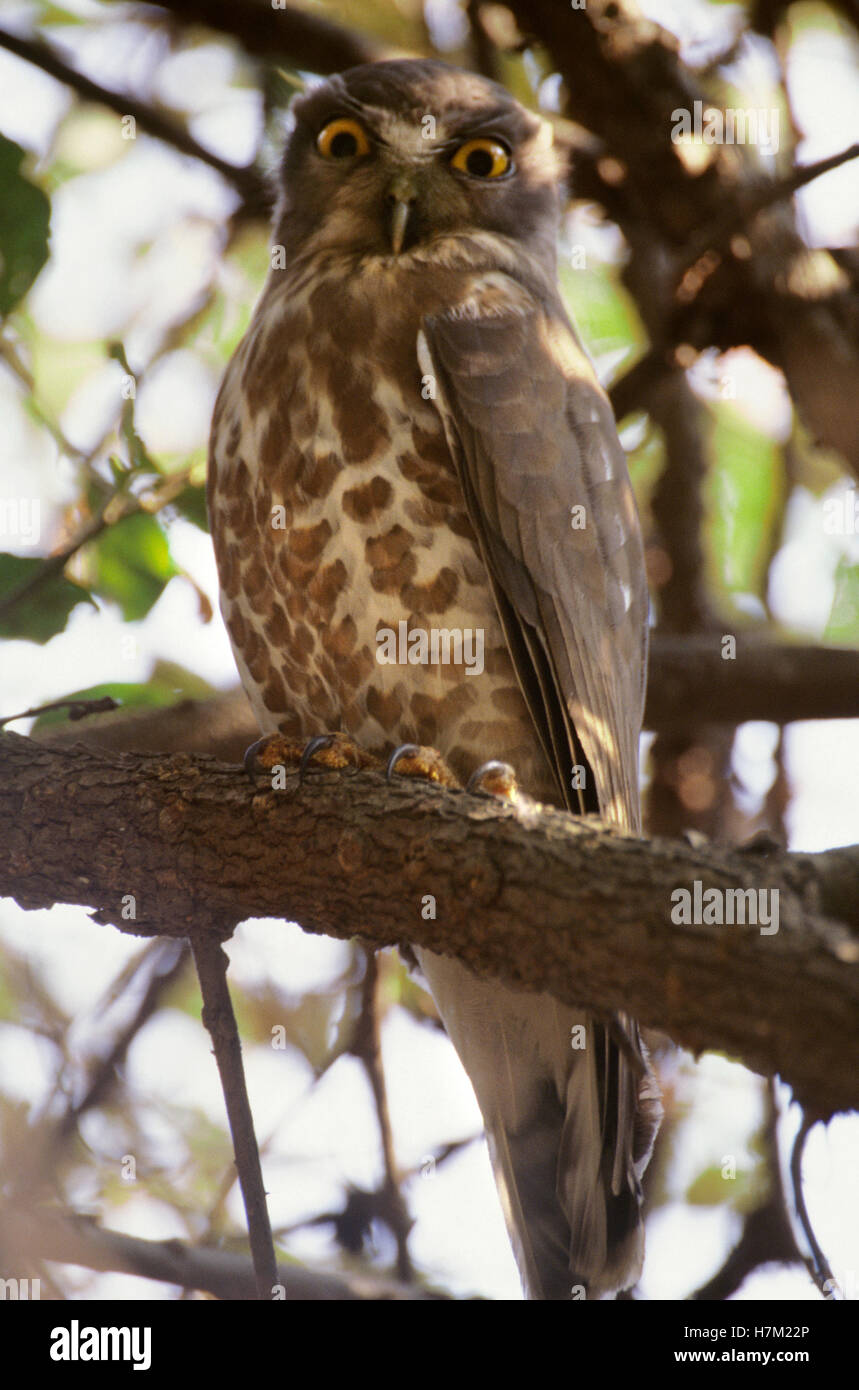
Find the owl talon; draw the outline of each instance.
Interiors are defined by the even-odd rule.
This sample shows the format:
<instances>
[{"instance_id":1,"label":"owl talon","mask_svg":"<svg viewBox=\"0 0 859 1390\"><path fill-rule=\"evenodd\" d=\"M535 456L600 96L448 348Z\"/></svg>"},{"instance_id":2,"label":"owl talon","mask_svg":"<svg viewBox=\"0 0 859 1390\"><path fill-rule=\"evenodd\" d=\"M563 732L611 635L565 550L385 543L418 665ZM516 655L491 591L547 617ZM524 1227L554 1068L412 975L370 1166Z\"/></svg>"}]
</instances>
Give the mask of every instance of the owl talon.
<instances>
[{"instance_id":1,"label":"owl talon","mask_svg":"<svg viewBox=\"0 0 859 1390\"><path fill-rule=\"evenodd\" d=\"M492 795L515 799L519 792L515 770L508 764L498 760L490 760L478 766L470 776L466 786L466 791L472 794Z\"/></svg>"},{"instance_id":2,"label":"owl talon","mask_svg":"<svg viewBox=\"0 0 859 1390\"><path fill-rule=\"evenodd\" d=\"M396 747L388 760L386 775L388 781L392 781L394 770L401 763L405 764L398 775L421 778L442 786L458 788L460 784L440 753L435 748L409 743Z\"/></svg>"},{"instance_id":3,"label":"owl talon","mask_svg":"<svg viewBox=\"0 0 859 1390\"><path fill-rule=\"evenodd\" d=\"M301 783L312 761L323 770L345 771L347 776L355 776L362 768L378 768L380 761L364 750L347 734L339 731L315 736L308 742L300 757L298 771L299 784Z\"/></svg>"},{"instance_id":4,"label":"owl talon","mask_svg":"<svg viewBox=\"0 0 859 1390\"><path fill-rule=\"evenodd\" d=\"M256 774L257 755L262 748L268 741L268 736L264 736L254 741L246 750L243 756L243 764L244 770L252 785L256 786L255 774Z\"/></svg>"},{"instance_id":5,"label":"owl talon","mask_svg":"<svg viewBox=\"0 0 859 1390\"><path fill-rule=\"evenodd\" d=\"M394 771L399 761L407 757L412 758L419 754L420 750L419 745L412 743L405 743L396 747L389 757L386 768L386 780L391 781L393 777Z\"/></svg>"},{"instance_id":6,"label":"owl talon","mask_svg":"<svg viewBox=\"0 0 859 1390\"><path fill-rule=\"evenodd\" d=\"M336 732L314 736L306 743L279 733L264 736L249 746L244 755L244 769L255 788L257 775L264 772L269 774L281 769L297 770L299 786L312 761L323 770L346 771L348 775L354 775L363 768L379 768L379 760L363 750L346 734Z\"/></svg>"},{"instance_id":7,"label":"owl talon","mask_svg":"<svg viewBox=\"0 0 859 1390\"><path fill-rule=\"evenodd\" d=\"M244 755L243 761L244 769L252 784L256 788L258 775L263 774L270 776L279 769L294 768L298 763L303 750L303 744L278 732L262 736L249 746Z\"/></svg>"},{"instance_id":8,"label":"owl talon","mask_svg":"<svg viewBox=\"0 0 859 1390\"><path fill-rule=\"evenodd\" d=\"M317 752L331 747L336 735L330 734L316 735L308 742L301 756L298 769L298 775L299 785L303 782L304 776L308 769L310 761Z\"/></svg>"}]
</instances>

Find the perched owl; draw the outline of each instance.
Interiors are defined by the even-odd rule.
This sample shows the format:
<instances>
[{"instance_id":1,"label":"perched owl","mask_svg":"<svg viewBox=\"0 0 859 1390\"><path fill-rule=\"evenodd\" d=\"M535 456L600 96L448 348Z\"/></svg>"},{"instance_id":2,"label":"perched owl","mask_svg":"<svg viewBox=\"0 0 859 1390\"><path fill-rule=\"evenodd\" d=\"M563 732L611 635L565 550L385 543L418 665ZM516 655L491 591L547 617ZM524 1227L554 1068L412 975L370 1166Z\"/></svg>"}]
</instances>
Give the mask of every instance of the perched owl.
<instances>
[{"instance_id":1,"label":"perched owl","mask_svg":"<svg viewBox=\"0 0 859 1390\"><path fill-rule=\"evenodd\" d=\"M282 165L271 272L247 333L228 368L214 413L208 494L224 616L241 676L263 731L299 738L340 730L379 754L408 742L435 747L462 781L489 758L512 763L523 790L540 800L639 829L638 748L645 680L647 599L637 512L611 411L562 305L555 276L560 173L548 126L486 79L427 60L363 65L325 81L298 100ZM553 1001L480 980L459 962L421 950L420 963L482 1111L502 1205L527 1295L539 1299L604 1296L636 1281L643 1250L640 1182L658 1122L658 1097L635 1023L622 1016L600 1022ZM468 666L456 656L481 652Z\"/></svg>"}]
</instances>

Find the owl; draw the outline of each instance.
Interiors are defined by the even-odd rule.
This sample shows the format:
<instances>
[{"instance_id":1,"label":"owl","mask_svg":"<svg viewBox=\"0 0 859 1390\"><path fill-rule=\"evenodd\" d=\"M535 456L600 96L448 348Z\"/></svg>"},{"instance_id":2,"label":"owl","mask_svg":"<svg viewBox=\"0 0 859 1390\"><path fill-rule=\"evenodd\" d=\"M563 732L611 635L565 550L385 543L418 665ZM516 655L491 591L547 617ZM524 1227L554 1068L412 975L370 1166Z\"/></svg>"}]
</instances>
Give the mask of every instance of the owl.
<instances>
[{"instance_id":1,"label":"owl","mask_svg":"<svg viewBox=\"0 0 859 1390\"><path fill-rule=\"evenodd\" d=\"M550 127L489 80L433 61L393 61L359 66L323 82L298 99L280 170L271 270L248 330L228 367L213 414L208 498L224 615L239 671L262 731L301 740L337 730L381 756L408 742L435 749L463 783L490 758L512 764L522 790L540 801L639 830L638 747L645 684L647 600L639 522L612 411L564 309L556 280L560 171ZM641 1179L659 1122L658 1092L636 1024L626 1017L601 1018L479 978L455 960L421 949L418 960L482 1111L500 1200L528 1298L606 1297L636 1281L642 1261Z\"/></svg>"}]
</instances>

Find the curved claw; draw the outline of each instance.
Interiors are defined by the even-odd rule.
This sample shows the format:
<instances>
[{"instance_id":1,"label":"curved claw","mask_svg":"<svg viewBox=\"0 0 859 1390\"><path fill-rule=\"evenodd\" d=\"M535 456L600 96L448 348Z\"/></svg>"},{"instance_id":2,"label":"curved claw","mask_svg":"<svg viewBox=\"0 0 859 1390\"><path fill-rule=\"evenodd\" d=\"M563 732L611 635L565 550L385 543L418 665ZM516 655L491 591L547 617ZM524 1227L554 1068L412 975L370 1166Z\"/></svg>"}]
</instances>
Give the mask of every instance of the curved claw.
<instances>
[{"instance_id":1,"label":"curved claw","mask_svg":"<svg viewBox=\"0 0 859 1390\"><path fill-rule=\"evenodd\" d=\"M256 786L254 769L253 765L258 751L264 744L268 742L268 736L263 736L252 743L246 750L243 756L243 766L246 774L253 785Z\"/></svg>"},{"instance_id":2,"label":"curved claw","mask_svg":"<svg viewBox=\"0 0 859 1390\"><path fill-rule=\"evenodd\" d=\"M328 733L312 737L301 754L298 770L299 785L303 780L311 759L316 752L325 747L330 747L335 740L335 734Z\"/></svg>"},{"instance_id":3,"label":"curved claw","mask_svg":"<svg viewBox=\"0 0 859 1390\"><path fill-rule=\"evenodd\" d=\"M415 757L420 753L420 746L413 743L405 743L395 748L388 760L386 768L386 781L391 780L397 763L404 757L408 756Z\"/></svg>"},{"instance_id":4,"label":"curved claw","mask_svg":"<svg viewBox=\"0 0 859 1390\"><path fill-rule=\"evenodd\" d=\"M477 767L470 776L466 785L466 791L472 794L510 795L516 787L516 775L514 769L507 763L497 760L490 760ZM494 778L499 786L498 792L491 788L487 791L480 784L490 778Z\"/></svg>"}]
</instances>

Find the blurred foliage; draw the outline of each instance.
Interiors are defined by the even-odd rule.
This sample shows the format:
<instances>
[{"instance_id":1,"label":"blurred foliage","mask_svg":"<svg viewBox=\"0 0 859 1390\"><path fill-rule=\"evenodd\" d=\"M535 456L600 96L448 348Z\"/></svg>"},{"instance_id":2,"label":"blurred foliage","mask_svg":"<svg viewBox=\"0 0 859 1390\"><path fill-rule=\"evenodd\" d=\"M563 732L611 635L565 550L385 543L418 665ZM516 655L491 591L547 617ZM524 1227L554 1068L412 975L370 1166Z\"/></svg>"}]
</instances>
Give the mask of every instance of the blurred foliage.
<instances>
[{"instance_id":1,"label":"blurred foliage","mask_svg":"<svg viewBox=\"0 0 859 1390\"><path fill-rule=\"evenodd\" d=\"M45 573L44 561L3 552L0 556L0 602L14 600L6 613L0 613L0 637L21 638L42 644L64 630L71 612L80 603L94 603L89 591L59 575L52 575L35 584Z\"/></svg>"},{"instance_id":2,"label":"blurred foliage","mask_svg":"<svg viewBox=\"0 0 859 1390\"><path fill-rule=\"evenodd\" d=\"M715 591L724 596L723 604L734 594L754 595L764 607L770 559L778 543L783 514L784 489L782 451L772 438L749 423L732 404L714 403L710 411L710 448L713 466L708 489L709 525L707 533L712 561L712 581Z\"/></svg>"},{"instance_id":3,"label":"blurred foliage","mask_svg":"<svg viewBox=\"0 0 859 1390\"><path fill-rule=\"evenodd\" d=\"M859 565L849 563L842 558L839 562L835 577L835 592L831 614L824 634L827 641L837 644L852 645L859 643Z\"/></svg>"},{"instance_id":4,"label":"blurred foliage","mask_svg":"<svg viewBox=\"0 0 859 1390\"><path fill-rule=\"evenodd\" d=\"M159 660L154 663L150 676L145 682L109 682L97 684L69 693L65 698L70 700L93 701L109 695L124 708L150 708L165 707L175 703L178 699L204 699L216 694L215 688L197 674L170 662ZM49 727L65 723L68 717L64 710L50 710L38 715L31 732L35 734Z\"/></svg>"},{"instance_id":5,"label":"blurred foliage","mask_svg":"<svg viewBox=\"0 0 859 1390\"><path fill-rule=\"evenodd\" d=\"M138 403L148 373L167 353L183 347L217 379L244 332L269 265L268 229L260 220L232 220L194 179L200 169L178 154L168 170L164 148L144 135L124 140L117 115L72 100L29 149L0 133L0 386L12 393L2 403L27 468L14 473L13 496L0 487L0 506L16 502L23 474L45 517L37 554L14 533L14 508L0 514L0 636L54 648L76 607L113 608L138 636L166 589L185 574L173 552L172 537L207 529L201 436L182 453L155 440L159 419L142 428ZM101 63L103 82L161 100L211 147L229 146L228 113L252 111L256 129L254 157L271 169L296 73L247 62L228 39L183 29L154 7L36 3L27 7L36 28L69 44L70 59L89 71ZM714 604L735 619L749 597L762 624L771 562L786 541L790 497L803 490L818 500L842 475L840 462L816 449L795 422L789 434L750 410L739 361L737 399L700 394L708 463L706 548ZM117 1157L133 1151L148 1196L179 1213L194 1239L220 1239L232 1229L223 1209L235 1178L229 1140L201 1108L124 1095L100 1104L102 1126L89 1129L90 1152L77 1145L57 1184L71 1202L84 1190L104 1212L128 1204L135 1191L117 1173ZM605 381L613 381L647 351L646 334L622 274L627 248L599 210L574 200L559 255L561 290ZM33 1144L55 1108L80 1090L81 1052L50 983L7 943L0 990L2 1028L26 1024L44 1045L44 1105L27 1106L0 1087L0 1124L7 1153ZM318 1078L349 1052L361 977L353 953L351 969L323 989L290 995L271 981L234 988L246 1051L270 1053L273 1028L283 1030L284 1047ZM307 7L398 50L473 62L464 6L405 0L330 0ZM67 230L76 200L87 208L86 230L98 247L99 219L110 218L121 275L107 262L86 283L110 328L70 327L57 312L57 291L40 299L40 274L58 257L70 290L92 267ZM716 1140L698 1136L696 1175L684 1185L672 1176L673 1150L653 1172L654 1205L675 1200L749 1210L765 1191L759 1165L752 1163L729 1184L722 1176ZM148 680L114 679L64 692L85 699L109 694L126 706L162 706L212 689L200 676L154 655ZM835 580L827 640L859 641L859 568L848 530L831 538ZM633 479L647 530L650 495L663 467L664 445L660 430L643 414L624 422ZM416 1023L439 1026L432 1002L396 956L380 961L379 1011L402 1010ZM551 71L544 51L511 49L496 55L499 75L515 96L533 106ZM161 1006L198 1020L201 1006L192 974L173 978ZM822 4L799 4L786 13L791 37L840 23ZM164 95L174 60L188 57L187 79ZM71 684L86 680L88 651L82 640ZM692 1124L678 1102L663 1134ZM691 1067L681 1061L672 1079L692 1091ZM168 183L168 171L188 182L187 199ZM491 22L504 28L504 7L488 6ZM57 712L41 716L38 729L65 717ZM117 999L133 990L119 972ZM45 561L69 554L61 573Z\"/></svg>"},{"instance_id":6,"label":"blurred foliage","mask_svg":"<svg viewBox=\"0 0 859 1390\"><path fill-rule=\"evenodd\" d=\"M119 525L110 527L89 547L89 563L92 587L101 595L118 603L125 621L135 621L145 617L160 596L166 584L179 571L171 558L167 538L155 518L139 512Z\"/></svg>"},{"instance_id":7,"label":"blurred foliage","mask_svg":"<svg viewBox=\"0 0 859 1390\"><path fill-rule=\"evenodd\" d=\"M25 151L13 141L0 134L0 314L7 314L24 297L47 259L50 216L50 203L43 191L25 178L19 170L25 159Z\"/></svg>"}]
</instances>

